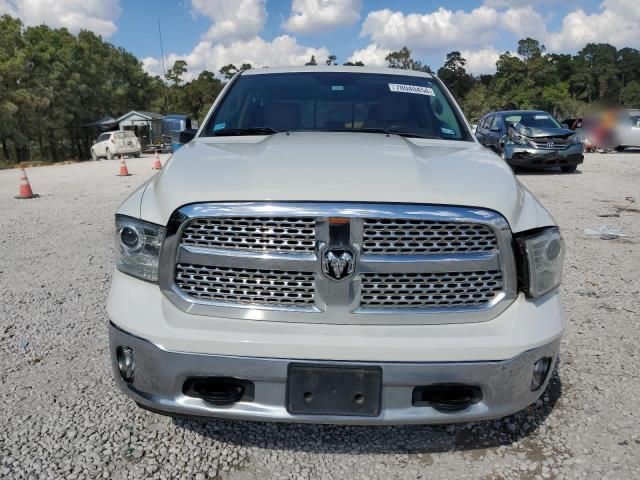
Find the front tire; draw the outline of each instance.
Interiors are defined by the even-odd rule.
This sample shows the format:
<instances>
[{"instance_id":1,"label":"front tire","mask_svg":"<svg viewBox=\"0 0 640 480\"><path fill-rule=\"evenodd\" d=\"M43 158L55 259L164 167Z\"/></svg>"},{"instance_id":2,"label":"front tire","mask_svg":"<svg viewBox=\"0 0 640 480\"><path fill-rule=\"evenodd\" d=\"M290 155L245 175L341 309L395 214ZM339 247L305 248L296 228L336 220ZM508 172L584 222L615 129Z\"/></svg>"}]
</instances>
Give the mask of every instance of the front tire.
<instances>
[{"instance_id":1,"label":"front tire","mask_svg":"<svg viewBox=\"0 0 640 480\"><path fill-rule=\"evenodd\" d=\"M624 146L617 146L616 148L615 146L615 151L618 152L624 152L624 151L626 147Z\"/></svg>"},{"instance_id":2,"label":"front tire","mask_svg":"<svg viewBox=\"0 0 640 480\"><path fill-rule=\"evenodd\" d=\"M572 173L576 171L577 167L577 165L564 165L566 166L561 166L561 168L562 172L567 173Z\"/></svg>"}]
</instances>

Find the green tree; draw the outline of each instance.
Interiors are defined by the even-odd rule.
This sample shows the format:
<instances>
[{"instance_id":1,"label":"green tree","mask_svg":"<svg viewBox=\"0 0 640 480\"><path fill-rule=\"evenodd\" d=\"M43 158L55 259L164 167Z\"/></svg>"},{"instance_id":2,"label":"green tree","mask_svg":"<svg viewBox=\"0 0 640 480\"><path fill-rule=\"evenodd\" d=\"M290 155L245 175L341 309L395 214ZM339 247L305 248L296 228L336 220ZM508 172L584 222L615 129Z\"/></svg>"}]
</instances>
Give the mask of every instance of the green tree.
<instances>
[{"instance_id":1,"label":"green tree","mask_svg":"<svg viewBox=\"0 0 640 480\"><path fill-rule=\"evenodd\" d=\"M326 60L325 63L329 66L333 65L337 65L336 60L337 62L337 56L333 54L330 54Z\"/></svg>"},{"instance_id":2,"label":"green tree","mask_svg":"<svg viewBox=\"0 0 640 480\"><path fill-rule=\"evenodd\" d=\"M528 37L518 41L517 53L526 62L542 55L546 49L545 46L540 44L537 40Z\"/></svg>"},{"instance_id":3,"label":"green tree","mask_svg":"<svg viewBox=\"0 0 640 480\"><path fill-rule=\"evenodd\" d=\"M174 64L166 73L166 78L172 82L173 86L178 87L182 82L182 75L187 72L187 62L183 60L178 60L174 62Z\"/></svg>"},{"instance_id":4,"label":"green tree","mask_svg":"<svg viewBox=\"0 0 640 480\"><path fill-rule=\"evenodd\" d=\"M428 65L423 65L421 61L413 59L411 55L411 51L406 46L398 51L391 52L384 58L390 68L397 68L401 69L422 71L430 73L433 73L431 69Z\"/></svg>"},{"instance_id":5,"label":"green tree","mask_svg":"<svg viewBox=\"0 0 640 480\"><path fill-rule=\"evenodd\" d=\"M582 86L584 90L583 97L587 94L588 101L590 102L595 99L599 101L613 101L618 100L619 96L620 83L618 78L617 63L617 59L618 55L617 50L614 46L607 44L600 44L588 43L585 47L578 52L577 57L579 72L577 84Z\"/></svg>"},{"instance_id":6,"label":"green tree","mask_svg":"<svg viewBox=\"0 0 640 480\"><path fill-rule=\"evenodd\" d=\"M305 62L305 66L315 66L317 65L317 61L316 60L315 55L312 55L310 59L306 64Z\"/></svg>"},{"instance_id":7,"label":"green tree","mask_svg":"<svg viewBox=\"0 0 640 480\"><path fill-rule=\"evenodd\" d=\"M229 64L220 68L219 73L223 75L225 79L230 80L233 76L239 72L248 70L252 68L252 65L248 63L244 63L238 68L233 64Z\"/></svg>"},{"instance_id":8,"label":"green tree","mask_svg":"<svg viewBox=\"0 0 640 480\"><path fill-rule=\"evenodd\" d=\"M183 105L183 112L192 118L202 122L206 114L223 87L222 82L210 71L204 70L197 78L188 83L184 86Z\"/></svg>"},{"instance_id":9,"label":"green tree","mask_svg":"<svg viewBox=\"0 0 640 480\"><path fill-rule=\"evenodd\" d=\"M457 98L461 98L467 93L474 83L473 77L467 73L465 67L466 61L458 51L454 51L447 54L445 63L437 72L438 76L447 86L452 93Z\"/></svg>"},{"instance_id":10,"label":"green tree","mask_svg":"<svg viewBox=\"0 0 640 480\"><path fill-rule=\"evenodd\" d=\"M466 116L471 123L477 123L480 118L494 107L492 103L488 87L481 83L475 83L463 98L461 105Z\"/></svg>"},{"instance_id":11,"label":"green tree","mask_svg":"<svg viewBox=\"0 0 640 480\"><path fill-rule=\"evenodd\" d=\"M640 51L636 49L627 47L618 51L617 63L617 67L620 86L619 93L619 100L628 105L627 101L632 100L631 105L639 104L633 100L635 87L632 87L633 83L637 84L637 80L640 79ZM626 94L626 90L631 87L631 92L630 96Z\"/></svg>"}]
</instances>

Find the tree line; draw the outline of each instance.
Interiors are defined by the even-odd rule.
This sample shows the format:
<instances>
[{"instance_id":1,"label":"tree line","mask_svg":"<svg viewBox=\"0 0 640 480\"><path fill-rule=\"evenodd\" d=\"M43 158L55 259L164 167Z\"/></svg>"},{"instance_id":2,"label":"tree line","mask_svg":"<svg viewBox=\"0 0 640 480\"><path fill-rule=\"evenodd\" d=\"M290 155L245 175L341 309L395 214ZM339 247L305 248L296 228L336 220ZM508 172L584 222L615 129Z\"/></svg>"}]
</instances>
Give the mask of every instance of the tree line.
<instances>
[{"instance_id":1,"label":"tree line","mask_svg":"<svg viewBox=\"0 0 640 480\"><path fill-rule=\"evenodd\" d=\"M519 40L516 54L508 52L502 53L496 61L496 74L473 76L465 71L466 61L458 51L448 53L445 64L436 72L460 102L465 114L474 123L487 111L502 109L539 109L548 111L557 117L581 116L596 107L610 105L622 105L628 107L640 107L640 51L633 48L616 49L613 45L602 43L587 43L576 55L547 53L544 45L532 38Z\"/></svg>"},{"instance_id":2,"label":"tree line","mask_svg":"<svg viewBox=\"0 0 640 480\"><path fill-rule=\"evenodd\" d=\"M216 74L206 70L188 82L184 78L189 66L184 60L177 60L162 77L146 74L141 63L133 54L106 42L92 32L84 31L75 36L65 29L52 29L46 26L24 27L20 20L5 15L0 18L0 166L30 160L54 161L89 158L89 149L97 134L96 130L84 126L106 116L117 117L131 110L153 111L164 114L179 113L201 121L226 82L240 71L250 69L251 64L223 65ZM640 106L640 51L630 48L617 49L610 44L588 44L575 55L547 53L538 41L528 38L519 41L516 53L507 52L499 56L495 74L474 76L466 72L466 61L458 51L448 53L444 64L437 72L458 100L469 119L474 121L489 110L508 108L537 108L547 110L558 116L579 115L597 103L615 102L629 106ZM386 56L388 67L432 72L431 68L413 57L410 49L405 47ZM329 55L323 62L327 65L338 65L337 56ZM362 61L354 61L342 65L364 66ZM306 64L317 65L318 61L313 55Z\"/></svg>"}]
</instances>

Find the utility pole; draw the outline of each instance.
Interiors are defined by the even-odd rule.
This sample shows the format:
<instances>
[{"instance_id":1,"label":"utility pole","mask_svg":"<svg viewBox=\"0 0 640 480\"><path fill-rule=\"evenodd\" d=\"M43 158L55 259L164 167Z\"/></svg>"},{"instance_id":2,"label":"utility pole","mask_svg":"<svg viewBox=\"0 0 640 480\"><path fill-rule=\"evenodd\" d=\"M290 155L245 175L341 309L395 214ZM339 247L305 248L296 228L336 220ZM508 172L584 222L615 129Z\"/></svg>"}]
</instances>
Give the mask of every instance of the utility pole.
<instances>
[{"instance_id":1,"label":"utility pole","mask_svg":"<svg viewBox=\"0 0 640 480\"><path fill-rule=\"evenodd\" d=\"M160 48L161 52L162 64L163 76L165 87L165 112L169 111L168 110L168 97L166 88L167 84L166 71L164 53L163 47L161 29L159 16L157 19L159 35Z\"/></svg>"}]
</instances>

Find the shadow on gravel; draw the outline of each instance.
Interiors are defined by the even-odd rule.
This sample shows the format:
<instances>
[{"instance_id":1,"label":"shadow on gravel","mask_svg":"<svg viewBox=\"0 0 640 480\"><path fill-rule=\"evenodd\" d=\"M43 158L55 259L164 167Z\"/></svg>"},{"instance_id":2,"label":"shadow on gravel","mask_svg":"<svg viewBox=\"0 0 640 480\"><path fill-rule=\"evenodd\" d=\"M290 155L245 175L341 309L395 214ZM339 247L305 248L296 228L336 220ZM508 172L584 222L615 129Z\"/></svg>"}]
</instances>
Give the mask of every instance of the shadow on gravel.
<instances>
[{"instance_id":1,"label":"shadow on gravel","mask_svg":"<svg viewBox=\"0 0 640 480\"><path fill-rule=\"evenodd\" d=\"M542 424L554 408L562 393L562 383L558 372L559 360L555 367L550 381L540 400L518 413L498 420L437 426L354 426L270 423L220 420L201 420L173 418L174 425L220 442L232 443L240 446L314 453L353 454L424 454L458 450L474 450L506 446L525 438Z\"/></svg>"},{"instance_id":2,"label":"shadow on gravel","mask_svg":"<svg viewBox=\"0 0 640 480\"><path fill-rule=\"evenodd\" d=\"M564 176L581 175L582 171L579 169L573 172L568 173L566 172L562 172L560 168L538 169L531 169L519 167L515 171L516 175L519 176Z\"/></svg>"}]
</instances>

